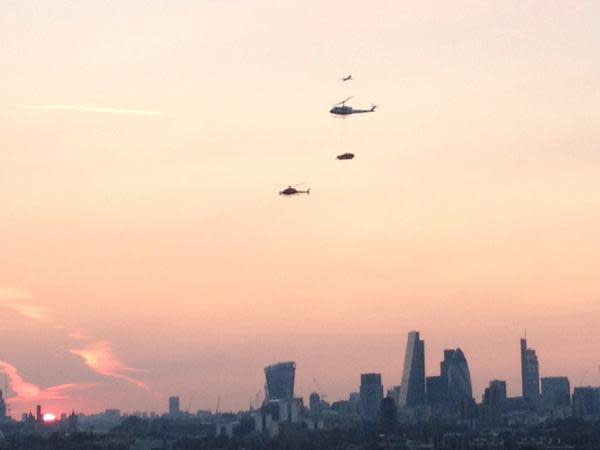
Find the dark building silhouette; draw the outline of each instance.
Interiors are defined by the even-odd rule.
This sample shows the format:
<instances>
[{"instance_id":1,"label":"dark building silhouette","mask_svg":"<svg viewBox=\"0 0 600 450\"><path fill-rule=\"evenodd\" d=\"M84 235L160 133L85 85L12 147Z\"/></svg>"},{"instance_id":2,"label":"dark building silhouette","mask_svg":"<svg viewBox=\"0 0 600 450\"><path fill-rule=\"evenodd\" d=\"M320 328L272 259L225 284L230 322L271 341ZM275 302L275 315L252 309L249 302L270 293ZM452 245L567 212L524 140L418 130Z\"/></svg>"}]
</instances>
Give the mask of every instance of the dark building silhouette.
<instances>
[{"instance_id":1,"label":"dark building silhouette","mask_svg":"<svg viewBox=\"0 0 600 450\"><path fill-rule=\"evenodd\" d=\"M380 408L378 416L378 426L379 432L386 434L394 432L396 428L398 420L397 408L396 403L393 398L387 397L382 400L380 404Z\"/></svg>"},{"instance_id":2,"label":"dark building silhouette","mask_svg":"<svg viewBox=\"0 0 600 450\"><path fill-rule=\"evenodd\" d=\"M295 362L282 362L265 367L264 371L266 378L266 383L265 387L267 400L278 400L282 399L291 400L294 398Z\"/></svg>"},{"instance_id":3,"label":"dark building silhouette","mask_svg":"<svg viewBox=\"0 0 600 450\"><path fill-rule=\"evenodd\" d=\"M472 390L470 373L467 361L462 351L459 347L458 349L448 349L444 350L444 358L440 363L440 376L427 377L427 403L434 408L434 411L441 412L448 412L454 414L458 413L463 416L475 405L472 396Z\"/></svg>"},{"instance_id":4,"label":"dark building silhouette","mask_svg":"<svg viewBox=\"0 0 600 450\"><path fill-rule=\"evenodd\" d=\"M502 423L502 415L506 408L507 404L507 395L506 382L499 380L492 380L489 384L488 388L485 389L483 397L483 401L484 417L487 422L494 425L498 425Z\"/></svg>"},{"instance_id":5,"label":"dark building silhouette","mask_svg":"<svg viewBox=\"0 0 600 450\"><path fill-rule=\"evenodd\" d=\"M521 358L522 390L522 395L525 401L527 401L529 405L536 405L539 400L540 391L539 384L539 365L537 356L535 350L527 348L527 342L525 338L520 340Z\"/></svg>"},{"instance_id":6,"label":"dark building silhouette","mask_svg":"<svg viewBox=\"0 0 600 450\"><path fill-rule=\"evenodd\" d=\"M168 401L169 405L169 415L173 417L179 416L180 412L180 400L178 396L171 396L173 397L169 397Z\"/></svg>"},{"instance_id":7,"label":"dark building silhouette","mask_svg":"<svg viewBox=\"0 0 600 450\"><path fill-rule=\"evenodd\" d=\"M0 390L0 422L1 422L7 419L7 410L6 403L4 399L2 390Z\"/></svg>"},{"instance_id":8,"label":"dark building silhouette","mask_svg":"<svg viewBox=\"0 0 600 450\"><path fill-rule=\"evenodd\" d=\"M67 428L68 432L72 433L76 433L78 430L78 417L73 410L70 416L68 417L67 422Z\"/></svg>"},{"instance_id":9,"label":"dark building silhouette","mask_svg":"<svg viewBox=\"0 0 600 450\"><path fill-rule=\"evenodd\" d=\"M411 331L408 335L401 386L400 388L399 405L402 407L413 407L421 405L425 403L425 358L424 341L420 339L418 331Z\"/></svg>"},{"instance_id":10,"label":"dark building silhouette","mask_svg":"<svg viewBox=\"0 0 600 450\"><path fill-rule=\"evenodd\" d=\"M473 403L472 388L469 367L465 356L461 349L459 347L453 352L446 368L447 372L448 386L448 398L454 410L463 411Z\"/></svg>"},{"instance_id":11,"label":"dark building silhouette","mask_svg":"<svg viewBox=\"0 0 600 450\"><path fill-rule=\"evenodd\" d=\"M309 408L312 413L317 413L321 411L322 405L321 399L319 394L315 392L314 392L310 394L309 399Z\"/></svg>"},{"instance_id":12,"label":"dark building silhouette","mask_svg":"<svg viewBox=\"0 0 600 450\"><path fill-rule=\"evenodd\" d=\"M381 380L381 374L377 373L368 373L366 374L361 374L360 397L360 408L361 416L366 420L371 421L375 421L377 418L381 403L383 399L383 386Z\"/></svg>"},{"instance_id":13,"label":"dark building silhouette","mask_svg":"<svg viewBox=\"0 0 600 450\"><path fill-rule=\"evenodd\" d=\"M551 409L570 406L570 396L571 398L569 378L565 377L545 377L541 379L541 401L544 408Z\"/></svg>"},{"instance_id":14,"label":"dark building silhouette","mask_svg":"<svg viewBox=\"0 0 600 450\"><path fill-rule=\"evenodd\" d=\"M580 418L591 417L595 417L600 415L600 388L596 387L576 387L573 392L572 403L573 415Z\"/></svg>"},{"instance_id":15,"label":"dark building silhouette","mask_svg":"<svg viewBox=\"0 0 600 450\"><path fill-rule=\"evenodd\" d=\"M440 376L431 376L426 378L426 389L427 403L433 406L439 406L447 402L448 394L448 387L447 378Z\"/></svg>"},{"instance_id":16,"label":"dark building silhouette","mask_svg":"<svg viewBox=\"0 0 600 450\"><path fill-rule=\"evenodd\" d=\"M42 412L41 405L37 405L36 408L36 414L35 418L37 422L41 423L43 421L43 417Z\"/></svg>"}]
</instances>

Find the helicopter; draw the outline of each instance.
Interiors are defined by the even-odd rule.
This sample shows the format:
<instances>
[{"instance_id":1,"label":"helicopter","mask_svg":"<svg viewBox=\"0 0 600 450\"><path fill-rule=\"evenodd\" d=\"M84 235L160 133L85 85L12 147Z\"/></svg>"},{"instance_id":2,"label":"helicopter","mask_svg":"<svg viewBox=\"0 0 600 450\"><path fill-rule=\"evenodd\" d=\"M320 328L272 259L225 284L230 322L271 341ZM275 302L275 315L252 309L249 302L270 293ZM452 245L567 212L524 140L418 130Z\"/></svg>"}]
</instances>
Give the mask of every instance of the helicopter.
<instances>
[{"instance_id":1,"label":"helicopter","mask_svg":"<svg viewBox=\"0 0 600 450\"><path fill-rule=\"evenodd\" d=\"M341 116L359 113L367 113L375 111L376 105L372 105L372 109L354 109L350 106L346 106L345 103L353 97L349 97L344 100L334 105L332 109L329 112L336 115L343 115Z\"/></svg>"},{"instance_id":2,"label":"helicopter","mask_svg":"<svg viewBox=\"0 0 600 450\"><path fill-rule=\"evenodd\" d=\"M352 153L344 153L337 156L336 159L341 160L349 160L353 159L355 155Z\"/></svg>"},{"instance_id":3,"label":"helicopter","mask_svg":"<svg viewBox=\"0 0 600 450\"><path fill-rule=\"evenodd\" d=\"M348 81L353 80L352 75L350 74L341 78L341 81L344 82Z\"/></svg>"},{"instance_id":4,"label":"helicopter","mask_svg":"<svg viewBox=\"0 0 600 450\"><path fill-rule=\"evenodd\" d=\"M292 195L305 194L310 194L310 188L304 191L302 190L298 190L294 187L304 184L304 183L294 185L290 185L286 188L279 192L279 195L283 195L288 196Z\"/></svg>"}]
</instances>

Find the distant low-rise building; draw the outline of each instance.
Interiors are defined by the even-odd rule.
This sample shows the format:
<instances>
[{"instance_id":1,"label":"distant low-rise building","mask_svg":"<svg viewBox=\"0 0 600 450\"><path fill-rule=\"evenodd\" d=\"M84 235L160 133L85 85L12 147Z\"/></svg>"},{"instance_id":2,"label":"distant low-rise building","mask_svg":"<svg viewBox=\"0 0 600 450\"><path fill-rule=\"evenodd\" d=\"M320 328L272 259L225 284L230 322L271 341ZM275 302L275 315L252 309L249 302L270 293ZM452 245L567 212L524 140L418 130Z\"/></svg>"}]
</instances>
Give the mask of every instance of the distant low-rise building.
<instances>
[{"instance_id":1,"label":"distant low-rise building","mask_svg":"<svg viewBox=\"0 0 600 450\"><path fill-rule=\"evenodd\" d=\"M544 409L551 410L562 408L568 408L571 403L571 398L570 385L568 377L543 377L541 380L541 402Z\"/></svg>"},{"instance_id":2,"label":"distant low-rise building","mask_svg":"<svg viewBox=\"0 0 600 450\"><path fill-rule=\"evenodd\" d=\"M593 418L600 415L600 387L576 387L573 392L572 403L573 414L575 417L588 418Z\"/></svg>"}]
</instances>

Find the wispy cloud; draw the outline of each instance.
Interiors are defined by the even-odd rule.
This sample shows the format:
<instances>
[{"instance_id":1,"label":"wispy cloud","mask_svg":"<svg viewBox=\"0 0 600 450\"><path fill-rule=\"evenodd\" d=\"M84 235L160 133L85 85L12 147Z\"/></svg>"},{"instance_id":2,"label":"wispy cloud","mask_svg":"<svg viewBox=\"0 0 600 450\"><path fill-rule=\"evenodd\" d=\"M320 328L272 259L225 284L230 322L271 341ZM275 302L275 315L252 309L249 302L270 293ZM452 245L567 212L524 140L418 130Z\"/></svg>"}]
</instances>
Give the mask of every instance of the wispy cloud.
<instances>
[{"instance_id":1,"label":"wispy cloud","mask_svg":"<svg viewBox=\"0 0 600 450\"><path fill-rule=\"evenodd\" d=\"M144 382L129 375L134 372L140 372L140 370L126 366L121 360L117 358L112 349L111 344L107 341L94 341L82 348L78 349L70 349L71 353L80 357L89 368L99 374L117 379L123 380L141 389L149 390L149 388Z\"/></svg>"},{"instance_id":2,"label":"wispy cloud","mask_svg":"<svg viewBox=\"0 0 600 450\"><path fill-rule=\"evenodd\" d=\"M68 337L75 340L82 341L88 341L92 339L84 330L77 328L79 329L75 329L70 332L69 331Z\"/></svg>"},{"instance_id":3,"label":"wispy cloud","mask_svg":"<svg viewBox=\"0 0 600 450\"><path fill-rule=\"evenodd\" d=\"M32 383L25 381L19 373L16 367L11 364L4 361L0 360L0 371L7 376L11 390L16 394L7 400L11 403L28 403L39 402L47 400L62 400L70 398L69 391L84 389L92 385L86 384L75 384L73 383L51 386L47 388L42 388Z\"/></svg>"},{"instance_id":4,"label":"wispy cloud","mask_svg":"<svg viewBox=\"0 0 600 450\"><path fill-rule=\"evenodd\" d=\"M0 304L0 306L10 309L16 312L29 319L40 322L45 322L49 320L48 310L42 306L34 305L29 305L14 303L3 303L5 304Z\"/></svg>"},{"instance_id":5,"label":"wispy cloud","mask_svg":"<svg viewBox=\"0 0 600 450\"><path fill-rule=\"evenodd\" d=\"M82 328L69 329L51 318L48 309L42 306L17 303L14 300L31 298L20 291L0 289L0 299L13 300L7 303L0 303L0 307L9 309L31 320L42 323L47 327L63 330L70 339L78 342L81 347L70 349L70 353L81 358L84 364L93 371L104 376L125 381L140 389L149 390L148 386L142 381L131 375L142 370L129 367L114 354L111 343L106 340L95 340ZM4 372L9 378L12 389L17 393L18 401L23 401L34 398L56 399L63 398L63 392L80 385L69 384L54 386L44 390L33 384L25 382L19 375L15 367L7 363L0 361L0 372Z\"/></svg>"},{"instance_id":6,"label":"wispy cloud","mask_svg":"<svg viewBox=\"0 0 600 450\"><path fill-rule=\"evenodd\" d=\"M0 299L19 300L30 299L31 295L27 292L19 289L12 288L0 287Z\"/></svg>"},{"instance_id":7,"label":"wispy cloud","mask_svg":"<svg viewBox=\"0 0 600 450\"><path fill-rule=\"evenodd\" d=\"M81 112L92 113L115 114L127 115L148 116L157 116L162 115L162 112L157 111L123 108L103 107L87 105L77 105L55 104L49 104L45 105L26 105L21 107L31 109L53 111L64 111Z\"/></svg>"}]
</instances>

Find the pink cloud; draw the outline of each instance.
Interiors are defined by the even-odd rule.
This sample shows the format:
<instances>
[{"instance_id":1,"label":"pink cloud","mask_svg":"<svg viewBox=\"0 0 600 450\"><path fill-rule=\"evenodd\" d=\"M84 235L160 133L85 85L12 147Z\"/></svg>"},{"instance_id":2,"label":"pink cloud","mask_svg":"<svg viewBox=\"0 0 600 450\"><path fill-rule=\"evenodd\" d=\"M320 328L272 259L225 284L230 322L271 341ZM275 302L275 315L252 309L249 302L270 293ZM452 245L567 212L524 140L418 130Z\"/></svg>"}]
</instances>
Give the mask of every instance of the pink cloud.
<instances>
[{"instance_id":1,"label":"pink cloud","mask_svg":"<svg viewBox=\"0 0 600 450\"><path fill-rule=\"evenodd\" d=\"M47 309L41 306L33 305L28 305L13 303L7 303L1 305L14 311L29 319L41 322L45 322L49 320L48 313Z\"/></svg>"},{"instance_id":2,"label":"pink cloud","mask_svg":"<svg viewBox=\"0 0 600 450\"><path fill-rule=\"evenodd\" d=\"M110 342L104 341L95 341L80 349L74 349L70 350L71 353L80 357L89 368L101 375L118 379L123 380L141 389L149 390L148 386L142 381L127 374L134 372L138 372L140 370L128 367L114 355Z\"/></svg>"},{"instance_id":3,"label":"pink cloud","mask_svg":"<svg viewBox=\"0 0 600 450\"><path fill-rule=\"evenodd\" d=\"M90 384L63 384L42 388L32 383L25 381L18 372L17 368L9 363L0 360L0 371L6 375L11 389L16 395L7 400L11 403L38 403L49 400L62 400L70 398L69 393L70 391L87 388Z\"/></svg>"},{"instance_id":4,"label":"pink cloud","mask_svg":"<svg viewBox=\"0 0 600 450\"><path fill-rule=\"evenodd\" d=\"M69 331L68 337L75 340L82 341L88 341L92 339L84 330L80 329L75 329L70 332Z\"/></svg>"}]
</instances>

